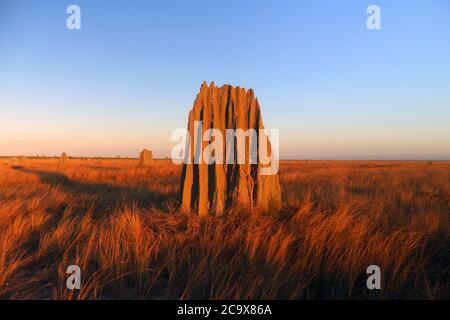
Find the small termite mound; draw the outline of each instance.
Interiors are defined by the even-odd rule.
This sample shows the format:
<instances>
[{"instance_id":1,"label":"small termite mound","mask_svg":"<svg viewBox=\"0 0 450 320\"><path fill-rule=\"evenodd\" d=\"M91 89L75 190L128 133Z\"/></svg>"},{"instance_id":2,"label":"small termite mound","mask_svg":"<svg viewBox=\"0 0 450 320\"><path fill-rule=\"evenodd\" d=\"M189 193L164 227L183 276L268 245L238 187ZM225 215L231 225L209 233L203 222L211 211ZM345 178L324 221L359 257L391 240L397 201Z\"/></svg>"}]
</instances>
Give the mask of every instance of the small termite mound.
<instances>
[{"instance_id":1,"label":"small termite mound","mask_svg":"<svg viewBox=\"0 0 450 320\"><path fill-rule=\"evenodd\" d=\"M11 165L14 169L14 167L19 167L21 163L21 158L16 156L14 156L11 160Z\"/></svg>"},{"instance_id":2,"label":"small termite mound","mask_svg":"<svg viewBox=\"0 0 450 320\"><path fill-rule=\"evenodd\" d=\"M140 167L148 167L152 166L153 162L153 158L152 151L145 149L143 149L140 153L139 163Z\"/></svg>"},{"instance_id":3,"label":"small termite mound","mask_svg":"<svg viewBox=\"0 0 450 320\"><path fill-rule=\"evenodd\" d=\"M68 157L66 153L64 152L63 152L60 157L59 160L59 165L61 166L65 166L67 163L69 158Z\"/></svg>"}]
</instances>

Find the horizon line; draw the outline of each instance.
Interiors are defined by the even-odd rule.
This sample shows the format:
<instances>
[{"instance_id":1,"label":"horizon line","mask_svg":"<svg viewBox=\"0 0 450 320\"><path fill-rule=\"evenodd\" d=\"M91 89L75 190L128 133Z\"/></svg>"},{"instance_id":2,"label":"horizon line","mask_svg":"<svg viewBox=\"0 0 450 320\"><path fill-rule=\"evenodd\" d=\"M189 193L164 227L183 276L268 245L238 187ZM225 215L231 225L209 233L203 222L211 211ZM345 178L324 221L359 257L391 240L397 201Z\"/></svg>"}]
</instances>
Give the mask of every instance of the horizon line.
<instances>
[{"instance_id":1,"label":"horizon line","mask_svg":"<svg viewBox=\"0 0 450 320\"><path fill-rule=\"evenodd\" d=\"M435 159L431 158L423 159L414 159L398 158L392 159L386 158L370 159L340 158L341 159L333 158L293 158L280 158L279 161L302 161L306 162L311 161L397 161L420 162L425 162L429 161L440 162L450 162L450 158L448 159ZM72 156L68 155L68 159L94 159L117 160L139 160L139 157L115 156L117 157L109 156ZM44 156L12 155L9 156L5 155L0 155L0 159L20 158L33 159L50 159L61 158L57 155L52 156L42 155ZM153 160L172 160L172 158L168 157L154 157Z\"/></svg>"}]
</instances>

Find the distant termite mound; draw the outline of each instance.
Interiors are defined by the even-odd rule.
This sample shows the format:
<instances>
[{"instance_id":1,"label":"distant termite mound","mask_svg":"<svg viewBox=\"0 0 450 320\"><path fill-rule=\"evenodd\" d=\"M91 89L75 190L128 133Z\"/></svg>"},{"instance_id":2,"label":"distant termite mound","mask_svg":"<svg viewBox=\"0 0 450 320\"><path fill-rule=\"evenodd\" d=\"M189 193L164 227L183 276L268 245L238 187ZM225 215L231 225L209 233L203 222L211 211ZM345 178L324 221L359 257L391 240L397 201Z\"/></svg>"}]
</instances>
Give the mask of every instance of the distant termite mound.
<instances>
[{"instance_id":1,"label":"distant termite mound","mask_svg":"<svg viewBox=\"0 0 450 320\"><path fill-rule=\"evenodd\" d=\"M259 103L252 90L226 85L219 88L212 82L209 86L204 82L189 114L187 135L180 189L182 205L182 209L204 215L217 215L236 205L262 211L277 211L281 205L281 192L278 175L278 167L275 173L261 175L262 169L272 165L262 161L272 156L272 147L265 134ZM260 148L265 145L265 149Z\"/></svg>"},{"instance_id":2,"label":"distant termite mound","mask_svg":"<svg viewBox=\"0 0 450 320\"><path fill-rule=\"evenodd\" d=\"M20 157L14 156L11 160L11 165L12 167L16 167L20 166L21 161Z\"/></svg>"},{"instance_id":3,"label":"distant termite mound","mask_svg":"<svg viewBox=\"0 0 450 320\"><path fill-rule=\"evenodd\" d=\"M145 149L143 149L140 153L139 165L142 167L147 167L152 165L153 163L153 158L152 151Z\"/></svg>"},{"instance_id":4,"label":"distant termite mound","mask_svg":"<svg viewBox=\"0 0 450 320\"><path fill-rule=\"evenodd\" d=\"M68 157L66 153L64 152L63 152L60 157L59 161L59 165L61 166L65 166L66 165L68 161Z\"/></svg>"}]
</instances>

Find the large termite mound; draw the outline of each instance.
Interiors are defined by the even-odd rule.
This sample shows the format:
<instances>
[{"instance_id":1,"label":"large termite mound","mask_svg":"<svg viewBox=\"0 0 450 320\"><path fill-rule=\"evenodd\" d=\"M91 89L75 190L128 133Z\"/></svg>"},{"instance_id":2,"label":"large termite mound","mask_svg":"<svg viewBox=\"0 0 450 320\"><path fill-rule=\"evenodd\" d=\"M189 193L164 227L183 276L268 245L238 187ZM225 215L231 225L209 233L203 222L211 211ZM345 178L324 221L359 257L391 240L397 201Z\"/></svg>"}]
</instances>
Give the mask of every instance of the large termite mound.
<instances>
[{"instance_id":1,"label":"large termite mound","mask_svg":"<svg viewBox=\"0 0 450 320\"><path fill-rule=\"evenodd\" d=\"M266 162L262 163L259 146L262 136L258 133L264 129L259 104L252 89L247 90L243 88L226 85L219 88L212 82L209 86L204 82L201 87L189 115L188 126L188 136L182 173L180 190L183 209L203 215L224 213L228 209L236 205L262 211L277 211L281 205L281 193L278 174L262 175L260 169L269 166ZM223 137L222 150L215 150L211 153L214 157L222 151L223 160L208 164L202 157L202 153L217 137L204 140L204 134L209 135L210 129L216 129L220 131ZM234 137L227 140L228 129L248 131L253 128L258 134L257 144L250 143L250 139L246 138L244 144ZM266 146L268 156L272 155L272 148L270 142ZM238 161L238 154L245 155L245 162ZM251 146L256 146L256 152L250 153ZM201 126L198 125L201 120Z\"/></svg>"}]
</instances>

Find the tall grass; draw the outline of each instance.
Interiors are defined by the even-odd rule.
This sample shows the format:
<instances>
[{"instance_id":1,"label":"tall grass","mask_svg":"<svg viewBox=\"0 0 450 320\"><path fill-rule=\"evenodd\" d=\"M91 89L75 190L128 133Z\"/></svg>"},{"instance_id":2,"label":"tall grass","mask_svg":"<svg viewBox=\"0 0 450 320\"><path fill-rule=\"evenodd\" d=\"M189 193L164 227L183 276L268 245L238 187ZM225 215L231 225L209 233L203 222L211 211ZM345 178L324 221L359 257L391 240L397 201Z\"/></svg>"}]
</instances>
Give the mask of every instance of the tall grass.
<instances>
[{"instance_id":1,"label":"tall grass","mask_svg":"<svg viewBox=\"0 0 450 320\"><path fill-rule=\"evenodd\" d=\"M248 299L392 299L416 298L423 299L448 299L450 236L450 162L354 162L296 161L282 162L280 174L284 207L279 214L251 214L244 208L236 208L222 216L201 218L179 211L177 198L180 169L169 161L156 161L150 169L136 166L137 160L72 160L62 168L56 159L22 160L21 166L12 166L8 160L0 160L0 298L7 299ZM82 272L82 289L73 291L66 290L66 268L73 264L80 265ZM373 264L380 265L382 272L382 290L369 291L366 287L366 268Z\"/></svg>"}]
</instances>

